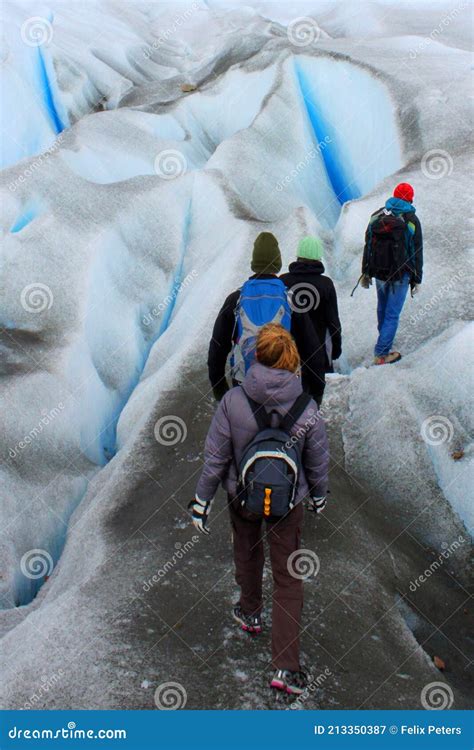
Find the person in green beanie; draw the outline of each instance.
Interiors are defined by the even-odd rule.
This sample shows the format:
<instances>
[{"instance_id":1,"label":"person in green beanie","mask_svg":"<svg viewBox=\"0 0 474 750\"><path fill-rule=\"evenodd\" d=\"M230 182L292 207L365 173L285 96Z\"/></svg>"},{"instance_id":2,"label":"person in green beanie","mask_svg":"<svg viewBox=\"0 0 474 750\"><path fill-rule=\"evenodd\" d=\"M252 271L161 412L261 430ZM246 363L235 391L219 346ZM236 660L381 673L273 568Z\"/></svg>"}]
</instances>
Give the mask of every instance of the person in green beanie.
<instances>
[{"instance_id":1,"label":"person in green beanie","mask_svg":"<svg viewBox=\"0 0 474 750\"><path fill-rule=\"evenodd\" d=\"M333 372L333 361L341 357L342 331L338 311L337 296L333 282L329 277L324 275L325 269L322 261L324 248L321 239L316 236L305 236L300 240L297 250L297 260L290 264L288 272L280 277L290 291L292 298L292 305L294 309L300 309L308 313L319 340L324 346L325 372ZM303 368L303 379L305 379L305 373Z\"/></svg>"},{"instance_id":2,"label":"person in green beanie","mask_svg":"<svg viewBox=\"0 0 474 750\"><path fill-rule=\"evenodd\" d=\"M219 401L230 387L226 377L226 367L228 356L231 351L231 379L233 385L239 385L255 358L255 342L261 328L268 323L280 323L293 335L302 362L303 388L321 400L325 382L324 378L325 372L324 339L320 341L309 316L306 312L294 309L289 298L287 288L277 275L281 271L282 261L277 238L271 232L262 232L255 239L251 262L252 275L241 287L230 294L225 301L214 324L208 355L208 365L209 377L215 398Z\"/></svg>"}]
</instances>

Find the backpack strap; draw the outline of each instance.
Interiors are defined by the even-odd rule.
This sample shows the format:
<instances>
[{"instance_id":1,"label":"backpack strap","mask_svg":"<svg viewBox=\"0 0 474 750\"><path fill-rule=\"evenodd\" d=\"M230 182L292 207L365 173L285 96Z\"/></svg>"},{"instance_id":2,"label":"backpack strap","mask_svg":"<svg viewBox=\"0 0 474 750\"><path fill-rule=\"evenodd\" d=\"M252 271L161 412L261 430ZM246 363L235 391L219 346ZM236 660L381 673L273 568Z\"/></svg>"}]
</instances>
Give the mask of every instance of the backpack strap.
<instances>
[{"instance_id":1,"label":"backpack strap","mask_svg":"<svg viewBox=\"0 0 474 750\"><path fill-rule=\"evenodd\" d=\"M309 405L312 399L312 397L307 393L303 392L298 397L280 423L280 428L286 432L289 433L293 426Z\"/></svg>"},{"instance_id":2,"label":"backpack strap","mask_svg":"<svg viewBox=\"0 0 474 750\"><path fill-rule=\"evenodd\" d=\"M271 426L271 415L265 410L264 405L258 403L251 398L240 385L246 397L251 408L252 412L257 424L259 431L266 429Z\"/></svg>"}]
</instances>

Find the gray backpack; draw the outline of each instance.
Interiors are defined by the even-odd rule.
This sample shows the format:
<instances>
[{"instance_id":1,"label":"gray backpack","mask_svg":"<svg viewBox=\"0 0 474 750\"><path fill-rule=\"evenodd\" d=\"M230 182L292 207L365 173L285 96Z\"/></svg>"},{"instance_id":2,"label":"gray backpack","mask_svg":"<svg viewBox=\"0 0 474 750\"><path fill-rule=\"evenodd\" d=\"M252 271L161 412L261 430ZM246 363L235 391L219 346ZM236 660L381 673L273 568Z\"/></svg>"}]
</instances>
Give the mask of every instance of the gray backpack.
<instances>
[{"instance_id":1,"label":"gray backpack","mask_svg":"<svg viewBox=\"0 0 474 750\"><path fill-rule=\"evenodd\" d=\"M310 403L311 396L303 392L296 400L284 418L278 414L279 424L277 428L271 426L273 412L267 412L263 405L258 404L245 394L257 423L258 432L245 448L239 467L238 498L242 507L259 517L283 517L293 508L302 467L300 441L290 434L291 429Z\"/></svg>"}]
</instances>

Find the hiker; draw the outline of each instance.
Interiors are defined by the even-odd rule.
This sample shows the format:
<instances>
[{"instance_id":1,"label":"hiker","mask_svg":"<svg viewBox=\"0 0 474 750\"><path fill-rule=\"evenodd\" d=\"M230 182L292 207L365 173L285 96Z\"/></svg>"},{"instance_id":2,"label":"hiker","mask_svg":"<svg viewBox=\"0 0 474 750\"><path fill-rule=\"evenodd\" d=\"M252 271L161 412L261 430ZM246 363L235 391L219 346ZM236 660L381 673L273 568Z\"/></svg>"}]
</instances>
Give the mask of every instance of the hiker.
<instances>
[{"instance_id":1,"label":"hiker","mask_svg":"<svg viewBox=\"0 0 474 750\"><path fill-rule=\"evenodd\" d=\"M267 324L260 330L256 344L256 357L241 386L230 389L219 403L205 442L204 467L197 485L195 498L191 502L193 523L200 532L209 533L206 521L220 482L227 492L233 540L236 581L240 588L240 599L233 609L234 618L245 632L256 635L262 631L262 582L264 563L263 522L265 518L273 577L272 641L272 661L275 672L270 684L273 688L296 694L303 692L307 679L301 668L299 658L299 640L303 595L302 575L295 574L296 557L300 544L303 515L303 498L308 497L308 509L318 514L325 508L326 500L329 455L324 422L313 399L303 391L299 374L300 360L294 340L289 332L279 324Z\"/></svg>"},{"instance_id":2,"label":"hiker","mask_svg":"<svg viewBox=\"0 0 474 750\"><path fill-rule=\"evenodd\" d=\"M374 350L374 365L393 364L401 359L400 352L391 350L398 326L401 313L409 287L413 297L422 281L423 253L422 228L413 206L414 190L409 183L401 183L395 187L393 196L386 201L385 206L372 214L366 233L362 265L361 287L368 289L375 277L378 303L377 310L379 335Z\"/></svg>"},{"instance_id":3,"label":"hiker","mask_svg":"<svg viewBox=\"0 0 474 750\"><path fill-rule=\"evenodd\" d=\"M270 232L262 232L256 238L252 255L251 268L254 273L239 289L231 293L224 302L215 322L209 347L208 360L209 377L215 398L219 401L229 388L226 376L226 364L228 355L231 350L231 372L232 384L236 385L242 381L254 358L256 337L260 328L267 323L274 322L281 323L294 337L304 369L304 388L321 402L325 384L325 355L320 341L308 315L292 309L285 284L277 277L282 265L281 254L277 239Z\"/></svg>"},{"instance_id":4,"label":"hiker","mask_svg":"<svg viewBox=\"0 0 474 750\"><path fill-rule=\"evenodd\" d=\"M341 324L339 319L337 299L335 288L331 279L324 275L325 268L322 261L323 253L323 244L317 236L307 236L300 240L297 250L297 260L290 264L288 272L280 276L288 288L293 291L293 307L307 310L320 342L324 343L325 369L326 373L333 372L333 361L338 359L341 355ZM303 367L303 382L306 374Z\"/></svg>"}]
</instances>

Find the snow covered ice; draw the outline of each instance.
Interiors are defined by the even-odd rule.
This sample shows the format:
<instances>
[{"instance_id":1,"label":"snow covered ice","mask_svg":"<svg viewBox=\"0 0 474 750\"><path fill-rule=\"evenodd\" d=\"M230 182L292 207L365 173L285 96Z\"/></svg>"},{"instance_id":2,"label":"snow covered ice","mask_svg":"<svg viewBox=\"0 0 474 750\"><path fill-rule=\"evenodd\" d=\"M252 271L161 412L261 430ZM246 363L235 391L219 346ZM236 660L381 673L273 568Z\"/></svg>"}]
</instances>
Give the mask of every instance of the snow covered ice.
<instances>
[{"instance_id":1,"label":"snow covered ice","mask_svg":"<svg viewBox=\"0 0 474 750\"><path fill-rule=\"evenodd\" d=\"M158 482L148 515L169 501L163 488L173 471L189 483L177 497L166 534L191 534L180 527L199 464L193 462L212 411L204 373L208 338L222 299L247 277L252 240L264 229L275 233L288 264L303 233L319 232L326 244L325 266L337 285L343 329L343 355L326 391L329 427L344 449L343 469L377 497L387 523L406 525L422 546L437 548L472 530L472 295L469 290L473 245L471 208L470 6L443 2L213 2L34 2L4 3L5 24L1 50L3 123L1 180L2 278L1 332L2 412L0 632L6 675L0 687L1 705L20 708L38 692L38 675L65 672L34 707L135 707L121 683L126 636L113 618L141 593L141 580L150 578L143 534L133 533L118 546L116 534L129 523L135 529L134 499L151 476ZM363 237L368 218L401 180L412 183L425 238L424 281L419 294L404 307L397 343L405 358L393 368L366 369L374 344L375 304L373 289L349 294L359 275ZM180 417L195 440L161 453L153 432L158 417L172 413ZM167 669L166 646L149 668L135 663L137 685L155 686ZM178 411L168 411L180 389L189 394ZM238 682L248 673L244 661L232 668ZM188 82L197 88L186 94L181 87Z\"/></svg>"}]
</instances>

